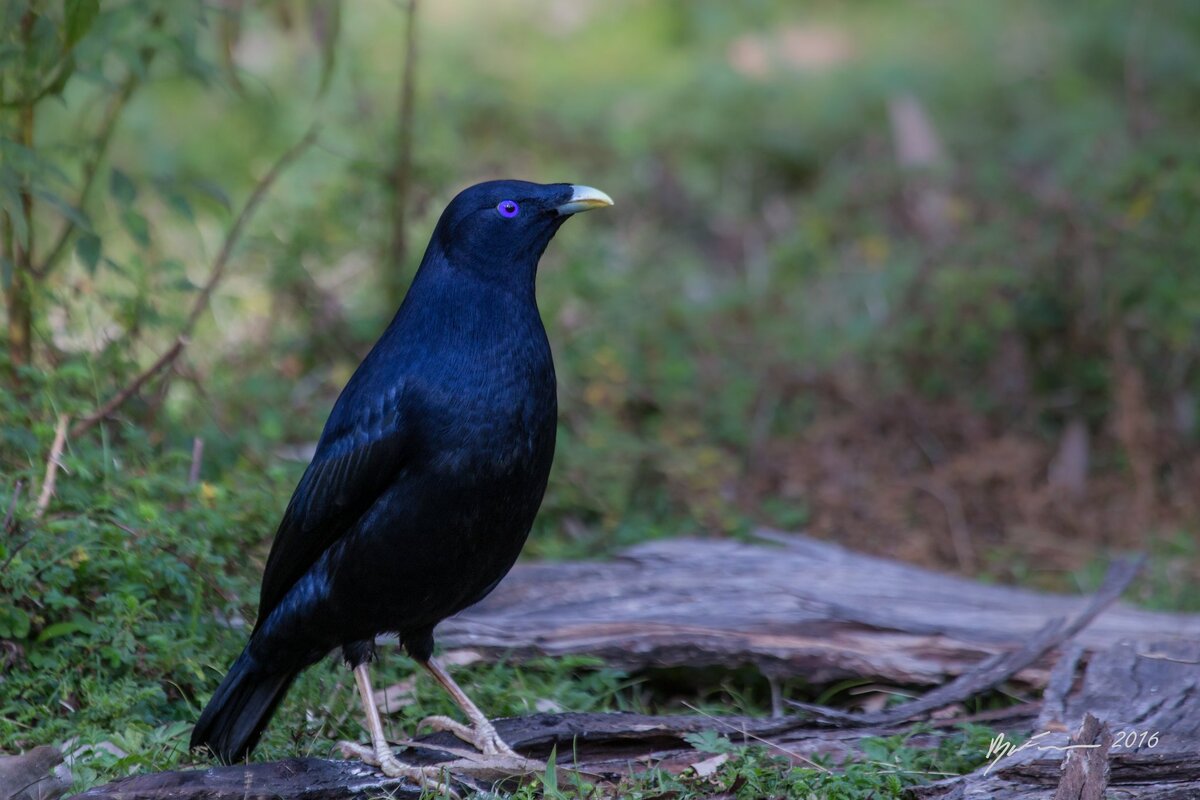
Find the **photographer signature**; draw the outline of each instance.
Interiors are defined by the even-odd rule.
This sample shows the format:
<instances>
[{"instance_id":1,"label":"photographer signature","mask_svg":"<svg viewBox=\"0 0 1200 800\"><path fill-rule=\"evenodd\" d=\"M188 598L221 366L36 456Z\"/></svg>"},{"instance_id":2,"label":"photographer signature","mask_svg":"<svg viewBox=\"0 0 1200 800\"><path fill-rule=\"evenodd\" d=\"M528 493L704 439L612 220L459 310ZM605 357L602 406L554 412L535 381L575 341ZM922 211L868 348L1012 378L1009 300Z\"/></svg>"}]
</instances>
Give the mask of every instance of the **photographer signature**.
<instances>
[{"instance_id":1,"label":"photographer signature","mask_svg":"<svg viewBox=\"0 0 1200 800\"><path fill-rule=\"evenodd\" d=\"M986 756L989 762L984 771L985 776L1000 760L1023 750L1035 747L1040 751L1052 750L1063 751L1075 749L1091 749L1100 747L1100 744L1060 745L1040 744L1039 739L1051 735L1052 731L1044 731L1033 736L1019 745L1006 738L1005 732L1001 732L990 740Z\"/></svg>"},{"instance_id":2,"label":"photographer signature","mask_svg":"<svg viewBox=\"0 0 1200 800\"><path fill-rule=\"evenodd\" d=\"M1053 745L1040 742L1044 737L1051 735L1052 731L1044 731L1033 736L1019 745L1006 737L1005 733L1001 732L990 740L985 758L990 761L984 771L985 775L989 773L992 767L1001 760L1023 750L1035 747L1040 751L1065 751L1079 749L1092 749L1100 747L1100 744ZM1119 731L1113 739L1112 750L1123 746L1133 748L1144 746L1152 748L1158 744L1159 736L1158 731Z\"/></svg>"}]
</instances>

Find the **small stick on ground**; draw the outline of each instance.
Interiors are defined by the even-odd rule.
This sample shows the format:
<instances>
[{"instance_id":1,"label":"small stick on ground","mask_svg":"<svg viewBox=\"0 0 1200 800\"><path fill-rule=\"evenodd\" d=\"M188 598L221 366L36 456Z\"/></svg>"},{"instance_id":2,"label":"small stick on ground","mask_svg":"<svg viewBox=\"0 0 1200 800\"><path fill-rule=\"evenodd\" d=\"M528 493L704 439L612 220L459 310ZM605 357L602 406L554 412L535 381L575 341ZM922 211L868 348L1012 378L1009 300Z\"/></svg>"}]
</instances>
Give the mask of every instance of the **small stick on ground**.
<instances>
[{"instance_id":1,"label":"small stick on ground","mask_svg":"<svg viewBox=\"0 0 1200 800\"><path fill-rule=\"evenodd\" d=\"M1076 675L1085 651L1083 647L1076 643L1066 648L1052 669L1050 677L1043 693L1042 706L1038 721L1038 730L1050 730L1065 731L1066 701L1074 685Z\"/></svg>"},{"instance_id":2,"label":"small stick on ground","mask_svg":"<svg viewBox=\"0 0 1200 800\"><path fill-rule=\"evenodd\" d=\"M54 440L47 460L45 474L41 490L37 502L34 518L39 519L44 515L55 492L57 472L61 466L61 457L66 441L69 415L63 414L59 416Z\"/></svg>"}]
</instances>

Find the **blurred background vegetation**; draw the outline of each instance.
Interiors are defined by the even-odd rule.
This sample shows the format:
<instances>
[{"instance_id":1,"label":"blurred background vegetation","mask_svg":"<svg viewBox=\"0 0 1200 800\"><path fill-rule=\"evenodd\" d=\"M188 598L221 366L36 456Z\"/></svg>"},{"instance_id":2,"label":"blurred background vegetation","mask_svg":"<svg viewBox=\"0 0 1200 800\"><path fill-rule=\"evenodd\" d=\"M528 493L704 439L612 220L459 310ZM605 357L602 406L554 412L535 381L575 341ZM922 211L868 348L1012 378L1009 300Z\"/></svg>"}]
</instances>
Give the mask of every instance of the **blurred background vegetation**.
<instances>
[{"instance_id":1,"label":"blurred background vegetation","mask_svg":"<svg viewBox=\"0 0 1200 800\"><path fill-rule=\"evenodd\" d=\"M238 648L257 599L257 581L274 526L338 390L394 311L442 206L462 187L492 177L591 183L616 197L617 208L566 228L543 259L538 292L560 375L560 449L528 556L601 558L634 541L669 535L741 536L757 525L806 530L865 550L991 579L1062 589L1089 588L1112 549L1149 549L1154 559L1135 599L1153 607L1198 611L1200 453L1200 6L1183 2L950 3L586 0L483 2L96 0L4 0L0 5L0 255L5 303L0 373L0 750L67 741L119 743L82 781L181 759L186 727ZM346 679L332 664L305 677L265 742L267 755L315 745L313 733L356 736L354 716L320 700ZM500 666L489 712L516 712L575 665L549 664L515 679ZM561 702L571 708L643 703L622 676L597 671L595 692ZM55 495L40 514L37 500L56 428L65 416L68 433ZM263 177L316 124L316 133L268 186ZM93 412L115 397L122 402L93 425Z\"/></svg>"}]
</instances>

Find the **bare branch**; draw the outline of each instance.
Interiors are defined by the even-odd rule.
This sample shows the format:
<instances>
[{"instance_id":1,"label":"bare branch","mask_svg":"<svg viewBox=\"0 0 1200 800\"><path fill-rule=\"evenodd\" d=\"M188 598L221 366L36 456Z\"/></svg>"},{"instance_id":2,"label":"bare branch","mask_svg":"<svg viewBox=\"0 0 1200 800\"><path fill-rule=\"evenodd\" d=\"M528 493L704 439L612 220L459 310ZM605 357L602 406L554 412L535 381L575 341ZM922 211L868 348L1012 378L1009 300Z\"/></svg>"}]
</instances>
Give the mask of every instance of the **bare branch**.
<instances>
[{"instance_id":1,"label":"bare branch","mask_svg":"<svg viewBox=\"0 0 1200 800\"><path fill-rule=\"evenodd\" d=\"M110 415L151 379L173 365L186 346L199 319L208 307L212 294L224 276L227 264L245 226L267 192L282 172L316 141L318 126L313 126L303 139L283 154L259 181L228 232L212 267L208 278L195 300L182 329L173 345L131 382L90 415L80 420L71 430L72 437L78 437L102 420Z\"/></svg>"},{"instance_id":2,"label":"bare branch","mask_svg":"<svg viewBox=\"0 0 1200 800\"><path fill-rule=\"evenodd\" d=\"M195 301L181 333L181 337L189 337L200 317L207 309L213 292L223 278L228 261L244 227L269 189L283 171L316 141L319 126L314 125L299 142L282 155L265 175L259 181L227 234L210 272L209 277Z\"/></svg>"},{"instance_id":3,"label":"bare branch","mask_svg":"<svg viewBox=\"0 0 1200 800\"><path fill-rule=\"evenodd\" d=\"M172 363L182 351L188 341L181 335L176 340L173 345L152 364L140 373L128 384L95 411L78 421L71 429L71 438L79 438L95 425L110 415L150 380Z\"/></svg>"}]
</instances>

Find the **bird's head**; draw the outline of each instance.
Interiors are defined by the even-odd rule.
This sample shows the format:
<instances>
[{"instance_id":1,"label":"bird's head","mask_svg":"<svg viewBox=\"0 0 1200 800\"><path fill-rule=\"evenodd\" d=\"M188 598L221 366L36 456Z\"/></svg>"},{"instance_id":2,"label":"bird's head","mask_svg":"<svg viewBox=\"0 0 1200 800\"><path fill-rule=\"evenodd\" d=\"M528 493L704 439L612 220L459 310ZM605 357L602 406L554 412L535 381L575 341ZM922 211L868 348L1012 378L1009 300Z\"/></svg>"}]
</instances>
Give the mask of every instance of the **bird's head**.
<instances>
[{"instance_id":1,"label":"bird's head","mask_svg":"<svg viewBox=\"0 0 1200 800\"><path fill-rule=\"evenodd\" d=\"M492 279L511 279L533 274L540 256L562 223L573 214L614 204L611 198L603 192L587 186L568 184L541 184L512 180L500 180L477 184L460 192L445 209L435 229L432 242L455 267L472 270Z\"/></svg>"}]
</instances>

